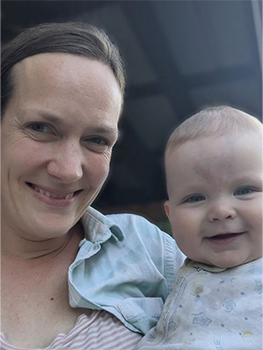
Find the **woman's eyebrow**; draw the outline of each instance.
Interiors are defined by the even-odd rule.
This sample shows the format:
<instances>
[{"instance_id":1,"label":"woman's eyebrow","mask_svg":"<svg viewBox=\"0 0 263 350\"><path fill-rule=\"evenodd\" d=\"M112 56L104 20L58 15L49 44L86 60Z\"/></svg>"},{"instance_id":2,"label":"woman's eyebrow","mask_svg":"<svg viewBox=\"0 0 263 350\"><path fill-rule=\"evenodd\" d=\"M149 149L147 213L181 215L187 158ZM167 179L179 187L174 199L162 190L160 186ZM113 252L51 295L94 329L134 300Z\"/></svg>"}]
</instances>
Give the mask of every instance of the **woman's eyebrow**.
<instances>
[{"instance_id":1,"label":"woman's eyebrow","mask_svg":"<svg viewBox=\"0 0 263 350\"><path fill-rule=\"evenodd\" d=\"M29 108L31 109L26 109L21 111L22 116L29 112L36 114L41 117L47 121L58 125L62 125L63 123L63 118L57 116L46 111L41 110L33 108ZM117 137L116 138L117 140L119 137L119 131L117 127L116 128L111 126L112 125L108 125L98 124L100 125L95 125L90 127L91 130L96 133L111 134Z\"/></svg>"},{"instance_id":2,"label":"woman's eyebrow","mask_svg":"<svg viewBox=\"0 0 263 350\"><path fill-rule=\"evenodd\" d=\"M44 119L52 123L61 124L63 123L63 119L56 116L52 114L45 112L36 110L37 114L40 116Z\"/></svg>"},{"instance_id":3,"label":"woman's eyebrow","mask_svg":"<svg viewBox=\"0 0 263 350\"><path fill-rule=\"evenodd\" d=\"M119 132L118 128L108 127L106 126L101 128L99 127L94 129L95 132L101 134L107 134L112 136L117 139L116 140L116 141L118 140L120 135L119 136Z\"/></svg>"},{"instance_id":4,"label":"woman's eyebrow","mask_svg":"<svg viewBox=\"0 0 263 350\"><path fill-rule=\"evenodd\" d=\"M24 109L21 109L18 114L18 116L23 117L27 115L28 113L32 114L37 115L48 121L56 123L62 123L62 119L55 115L39 109L35 108L28 108Z\"/></svg>"}]
</instances>

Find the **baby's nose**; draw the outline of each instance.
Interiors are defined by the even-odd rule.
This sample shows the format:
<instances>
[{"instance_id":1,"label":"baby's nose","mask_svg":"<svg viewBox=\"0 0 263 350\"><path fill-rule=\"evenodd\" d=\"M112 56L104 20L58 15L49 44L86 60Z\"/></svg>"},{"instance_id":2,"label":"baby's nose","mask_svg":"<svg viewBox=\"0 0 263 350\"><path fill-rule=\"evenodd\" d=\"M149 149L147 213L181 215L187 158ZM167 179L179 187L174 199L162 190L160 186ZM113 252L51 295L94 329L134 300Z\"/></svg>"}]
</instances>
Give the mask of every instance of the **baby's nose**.
<instances>
[{"instance_id":1,"label":"baby's nose","mask_svg":"<svg viewBox=\"0 0 263 350\"><path fill-rule=\"evenodd\" d=\"M208 214L209 221L222 221L228 219L233 219L236 217L236 213L235 209L231 206L227 204L222 203L218 203L211 208Z\"/></svg>"}]
</instances>

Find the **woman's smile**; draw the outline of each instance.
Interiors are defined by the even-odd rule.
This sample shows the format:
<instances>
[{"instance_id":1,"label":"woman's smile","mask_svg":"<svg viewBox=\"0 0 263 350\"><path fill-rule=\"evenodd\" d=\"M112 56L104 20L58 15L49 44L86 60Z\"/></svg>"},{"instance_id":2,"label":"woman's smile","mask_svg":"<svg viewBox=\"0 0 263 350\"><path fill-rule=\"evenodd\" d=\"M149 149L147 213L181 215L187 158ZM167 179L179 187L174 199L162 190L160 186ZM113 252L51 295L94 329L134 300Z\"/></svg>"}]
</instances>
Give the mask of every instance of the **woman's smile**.
<instances>
[{"instance_id":1,"label":"woman's smile","mask_svg":"<svg viewBox=\"0 0 263 350\"><path fill-rule=\"evenodd\" d=\"M73 192L57 190L37 185L31 183L27 183L31 190L32 188L33 193L37 199L38 199L49 205L59 207L66 207L70 205L73 202L74 198L83 190L73 191Z\"/></svg>"}]
</instances>

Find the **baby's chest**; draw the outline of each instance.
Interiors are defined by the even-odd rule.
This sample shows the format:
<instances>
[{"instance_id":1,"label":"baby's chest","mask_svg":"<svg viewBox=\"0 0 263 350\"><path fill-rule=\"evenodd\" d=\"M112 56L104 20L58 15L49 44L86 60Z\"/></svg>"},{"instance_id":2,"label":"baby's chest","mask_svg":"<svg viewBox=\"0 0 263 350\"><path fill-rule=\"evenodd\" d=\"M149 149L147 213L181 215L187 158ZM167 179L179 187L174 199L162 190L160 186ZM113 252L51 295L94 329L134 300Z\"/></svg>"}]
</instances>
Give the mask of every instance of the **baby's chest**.
<instances>
[{"instance_id":1,"label":"baby's chest","mask_svg":"<svg viewBox=\"0 0 263 350\"><path fill-rule=\"evenodd\" d=\"M218 332L223 329L230 329L237 328L237 333L242 333L242 328L251 327L255 319L260 320L262 312L261 303L262 281L254 271L245 274L217 273L212 273L202 270L184 276L178 279L173 291L166 303L165 308L161 322L166 329L175 330L179 333L187 330L189 335L202 332L206 333L207 330Z\"/></svg>"}]
</instances>

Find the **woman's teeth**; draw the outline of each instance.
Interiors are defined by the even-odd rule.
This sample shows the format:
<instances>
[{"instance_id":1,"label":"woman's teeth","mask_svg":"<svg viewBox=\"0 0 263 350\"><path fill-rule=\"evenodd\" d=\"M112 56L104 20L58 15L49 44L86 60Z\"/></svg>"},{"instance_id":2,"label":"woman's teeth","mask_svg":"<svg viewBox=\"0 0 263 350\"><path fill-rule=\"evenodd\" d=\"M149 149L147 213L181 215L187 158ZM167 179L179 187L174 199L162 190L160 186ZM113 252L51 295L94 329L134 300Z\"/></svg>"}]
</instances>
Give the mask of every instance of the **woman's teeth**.
<instances>
[{"instance_id":1,"label":"woman's teeth","mask_svg":"<svg viewBox=\"0 0 263 350\"><path fill-rule=\"evenodd\" d=\"M72 198L74 196L74 192L70 193L66 195L61 195L44 190L41 188L35 185L32 185L33 189L37 192L38 192L43 195L44 195L49 198L58 199L64 199L68 200Z\"/></svg>"}]
</instances>

